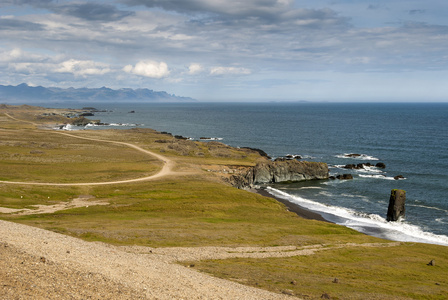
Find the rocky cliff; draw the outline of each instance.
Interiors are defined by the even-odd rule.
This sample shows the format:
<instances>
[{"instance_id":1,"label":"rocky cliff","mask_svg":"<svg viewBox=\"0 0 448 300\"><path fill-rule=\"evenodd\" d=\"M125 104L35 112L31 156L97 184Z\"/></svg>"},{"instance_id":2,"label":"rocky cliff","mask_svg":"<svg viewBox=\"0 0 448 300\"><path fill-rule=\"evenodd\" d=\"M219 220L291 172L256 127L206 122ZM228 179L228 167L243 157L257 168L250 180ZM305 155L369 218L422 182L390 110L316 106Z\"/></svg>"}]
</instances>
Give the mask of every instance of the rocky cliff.
<instances>
[{"instance_id":1,"label":"rocky cliff","mask_svg":"<svg viewBox=\"0 0 448 300\"><path fill-rule=\"evenodd\" d=\"M318 162L312 162L292 160L282 161L268 161L268 160L259 163L255 166L248 169L246 173L232 176L230 180L233 185L238 188L247 188L255 184L289 182L295 182L307 180L325 179L329 179L329 171L326 163Z\"/></svg>"}]
</instances>

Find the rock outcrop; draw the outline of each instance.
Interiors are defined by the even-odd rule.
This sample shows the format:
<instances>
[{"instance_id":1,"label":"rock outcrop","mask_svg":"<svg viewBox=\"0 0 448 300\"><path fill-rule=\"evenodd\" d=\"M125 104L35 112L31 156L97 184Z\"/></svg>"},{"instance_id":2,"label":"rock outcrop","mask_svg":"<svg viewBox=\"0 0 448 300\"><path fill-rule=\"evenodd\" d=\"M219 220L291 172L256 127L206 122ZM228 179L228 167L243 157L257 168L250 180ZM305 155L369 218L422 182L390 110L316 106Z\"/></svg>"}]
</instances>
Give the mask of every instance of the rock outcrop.
<instances>
[{"instance_id":1,"label":"rock outcrop","mask_svg":"<svg viewBox=\"0 0 448 300\"><path fill-rule=\"evenodd\" d=\"M258 163L254 168L253 175L254 183L267 183L290 182L295 182L307 180L322 179L328 179L329 175L328 167L326 163L290 160L288 161L274 161L276 162L269 161Z\"/></svg>"},{"instance_id":2,"label":"rock outcrop","mask_svg":"<svg viewBox=\"0 0 448 300\"><path fill-rule=\"evenodd\" d=\"M343 175L338 175L337 174L336 179L343 180L351 180L353 179L353 175L351 174L341 174Z\"/></svg>"},{"instance_id":3,"label":"rock outcrop","mask_svg":"<svg viewBox=\"0 0 448 300\"><path fill-rule=\"evenodd\" d=\"M400 217L405 215L405 208L406 192L403 190L397 189L393 189L391 192L388 209L387 216L387 221L397 221Z\"/></svg>"},{"instance_id":4,"label":"rock outcrop","mask_svg":"<svg viewBox=\"0 0 448 300\"><path fill-rule=\"evenodd\" d=\"M258 184L269 183L294 182L309 180L325 179L329 179L329 171L327 163L317 162L312 162L292 160L288 160L286 161L264 161L257 164L256 166L249 168L245 174L234 175L230 180L232 185L239 188L246 188L258 183Z\"/></svg>"},{"instance_id":5,"label":"rock outcrop","mask_svg":"<svg viewBox=\"0 0 448 300\"><path fill-rule=\"evenodd\" d=\"M343 168L348 169L364 169L367 167L375 167L383 169L387 168L386 167L386 165L384 163L380 162L375 165L372 164L367 162L367 163L352 164L348 164L343 167Z\"/></svg>"}]
</instances>

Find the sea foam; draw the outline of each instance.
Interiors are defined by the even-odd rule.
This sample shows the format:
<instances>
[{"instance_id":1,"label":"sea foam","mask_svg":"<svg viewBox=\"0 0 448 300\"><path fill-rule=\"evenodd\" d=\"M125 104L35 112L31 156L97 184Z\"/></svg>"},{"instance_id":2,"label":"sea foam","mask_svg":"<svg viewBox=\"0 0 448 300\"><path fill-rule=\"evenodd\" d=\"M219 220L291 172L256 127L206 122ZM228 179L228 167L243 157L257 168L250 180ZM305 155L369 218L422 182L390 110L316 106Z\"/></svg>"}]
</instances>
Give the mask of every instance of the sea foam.
<instances>
[{"instance_id":1,"label":"sea foam","mask_svg":"<svg viewBox=\"0 0 448 300\"><path fill-rule=\"evenodd\" d=\"M448 247L448 236L440 235L424 231L421 227L407 223L405 219L398 222L389 222L384 218L376 214L368 214L355 211L351 209L335 206L322 204L299 196L292 195L268 186L267 191L273 195L299 205L313 211L321 214L327 220L353 229L363 233L391 240L407 242L417 242L444 245Z\"/></svg>"},{"instance_id":2,"label":"sea foam","mask_svg":"<svg viewBox=\"0 0 448 300\"><path fill-rule=\"evenodd\" d=\"M395 178L393 177L388 177L384 175L379 174L377 175L367 175L359 174L359 177L364 178L372 178L376 179L391 180L395 180Z\"/></svg>"},{"instance_id":3,"label":"sea foam","mask_svg":"<svg viewBox=\"0 0 448 300\"><path fill-rule=\"evenodd\" d=\"M372 160L377 161L380 159L366 154L361 154L358 156L350 156L349 157L350 153L345 153L343 154L334 155L336 156L334 157L347 159L362 160Z\"/></svg>"}]
</instances>

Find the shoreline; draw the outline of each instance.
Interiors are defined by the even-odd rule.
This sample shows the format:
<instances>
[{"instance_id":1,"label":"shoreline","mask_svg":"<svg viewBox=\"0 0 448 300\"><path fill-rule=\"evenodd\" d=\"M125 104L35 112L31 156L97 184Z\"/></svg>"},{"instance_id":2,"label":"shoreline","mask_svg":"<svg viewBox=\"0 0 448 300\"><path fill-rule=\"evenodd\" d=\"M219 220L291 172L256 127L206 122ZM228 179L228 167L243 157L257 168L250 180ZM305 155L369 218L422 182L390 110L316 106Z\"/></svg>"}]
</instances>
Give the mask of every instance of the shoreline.
<instances>
[{"instance_id":1,"label":"shoreline","mask_svg":"<svg viewBox=\"0 0 448 300\"><path fill-rule=\"evenodd\" d=\"M257 188L259 189L254 189L255 193L267 197L269 197L283 204L287 207L289 211L293 212L298 215L298 216L306 219L322 221L330 223L334 223L329 221L322 217L322 215L307 209L299 205L286 200L275 196L271 194L264 189Z\"/></svg>"},{"instance_id":2,"label":"shoreline","mask_svg":"<svg viewBox=\"0 0 448 300\"><path fill-rule=\"evenodd\" d=\"M444 246L448 246L448 244L444 241L440 241L438 238L447 236L434 234L434 233L421 230L421 234L428 234L433 236L432 238L427 236L415 235L409 234L397 229L384 228L380 226L379 227L372 225L365 224L356 228L351 227L331 220L326 219L319 213L310 210L297 204L273 195L262 188L252 189L252 191L263 196L272 198L286 206L288 210L295 213L300 217L311 220L316 220L339 225L352 229L362 234L387 240L397 242L411 242L424 243ZM403 235L407 237L403 239ZM338 219L338 216L334 217Z\"/></svg>"}]
</instances>

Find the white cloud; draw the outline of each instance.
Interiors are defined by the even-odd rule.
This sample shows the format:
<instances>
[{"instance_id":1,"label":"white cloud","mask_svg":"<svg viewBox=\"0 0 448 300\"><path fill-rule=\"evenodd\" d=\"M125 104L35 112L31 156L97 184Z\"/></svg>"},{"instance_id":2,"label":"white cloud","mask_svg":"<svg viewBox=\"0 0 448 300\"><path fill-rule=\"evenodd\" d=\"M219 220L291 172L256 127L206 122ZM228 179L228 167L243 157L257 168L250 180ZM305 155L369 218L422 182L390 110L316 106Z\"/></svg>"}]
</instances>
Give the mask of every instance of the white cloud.
<instances>
[{"instance_id":1,"label":"white cloud","mask_svg":"<svg viewBox=\"0 0 448 300\"><path fill-rule=\"evenodd\" d=\"M164 62L158 62L150 60L147 60L138 62L135 66L128 65L123 68L123 71L134 74L151 78L163 78L169 76L170 72L166 63Z\"/></svg>"},{"instance_id":2,"label":"white cloud","mask_svg":"<svg viewBox=\"0 0 448 300\"><path fill-rule=\"evenodd\" d=\"M246 68L228 67L215 67L211 69L210 74L219 76L220 75L225 75L229 74L234 75L247 75L251 74L251 71L250 70Z\"/></svg>"},{"instance_id":3,"label":"white cloud","mask_svg":"<svg viewBox=\"0 0 448 300\"><path fill-rule=\"evenodd\" d=\"M77 76L96 75L102 75L110 72L111 70L108 65L102 63L98 63L90 60L85 61L70 59L59 64L58 68L54 71L61 73L71 73Z\"/></svg>"},{"instance_id":4,"label":"white cloud","mask_svg":"<svg viewBox=\"0 0 448 300\"><path fill-rule=\"evenodd\" d=\"M203 72L204 69L202 65L197 63L194 63L190 64L188 73L191 75L195 75L200 73Z\"/></svg>"},{"instance_id":5,"label":"white cloud","mask_svg":"<svg viewBox=\"0 0 448 300\"><path fill-rule=\"evenodd\" d=\"M24 62L22 61L31 62L40 62L42 61L46 59L44 58L46 57L35 54L23 51L23 50L19 48L15 48L11 50L0 51L0 62Z\"/></svg>"}]
</instances>

